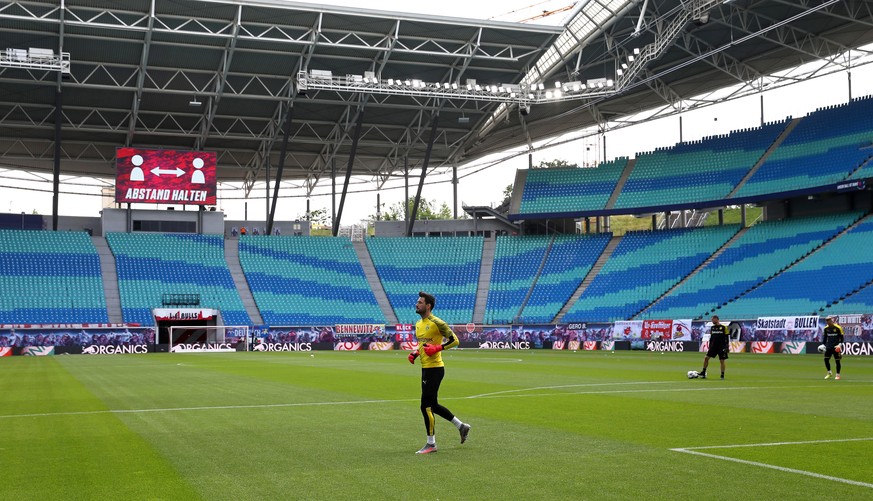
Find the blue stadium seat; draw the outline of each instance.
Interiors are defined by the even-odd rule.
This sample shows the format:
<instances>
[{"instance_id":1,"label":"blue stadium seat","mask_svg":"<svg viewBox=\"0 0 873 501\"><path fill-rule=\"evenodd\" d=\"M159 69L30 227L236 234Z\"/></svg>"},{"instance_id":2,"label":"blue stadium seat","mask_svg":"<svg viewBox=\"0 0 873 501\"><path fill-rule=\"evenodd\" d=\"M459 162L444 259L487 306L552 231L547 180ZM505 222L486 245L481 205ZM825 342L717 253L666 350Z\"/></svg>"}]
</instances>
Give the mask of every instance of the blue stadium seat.
<instances>
[{"instance_id":1,"label":"blue stadium seat","mask_svg":"<svg viewBox=\"0 0 873 501\"><path fill-rule=\"evenodd\" d=\"M414 306L420 290L434 294L437 300L434 314L449 323L466 323L472 321L482 256L483 237L375 237L366 239L366 244L381 282L399 322L404 323L414 323L420 318L415 312Z\"/></svg>"},{"instance_id":2,"label":"blue stadium seat","mask_svg":"<svg viewBox=\"0 0 873 501\"><path fill-rule=\"evenodd\" d=\"M224 258L224 239L220 235L142 233L108 233L106 239L116 259L122 314L125 322L154 325L153 309L162 307L162 294L200 294L200 307L220 310L224 325L251 325L251 320L243 305Z\"/></svg>"},{"instance_id":3,"label":"blue stadium seat","mask_svg":"<svg viewBox=\"0 0 873 501\"><path fill-rule=\"evenodd\" d=\"M2 229L0 233L0 292L0 323L30 323L41 324L64 323L107 323L108 318L99 257L89 235L84 232L67 232Z\"/></svg>"},{"instance_id":4,"label":"blue stadium seat","mask_svg":"<svg viewBox=\"0 0 873 501\"><path fill-rule=\"evenodd\" d=\"M245 236L240 239L240 260L253 295L265 322L275 326L317 326L341 324L386 323L385 317L378 305L350 240L346 237L260 236Z\"/></svg>"}]
</instances>

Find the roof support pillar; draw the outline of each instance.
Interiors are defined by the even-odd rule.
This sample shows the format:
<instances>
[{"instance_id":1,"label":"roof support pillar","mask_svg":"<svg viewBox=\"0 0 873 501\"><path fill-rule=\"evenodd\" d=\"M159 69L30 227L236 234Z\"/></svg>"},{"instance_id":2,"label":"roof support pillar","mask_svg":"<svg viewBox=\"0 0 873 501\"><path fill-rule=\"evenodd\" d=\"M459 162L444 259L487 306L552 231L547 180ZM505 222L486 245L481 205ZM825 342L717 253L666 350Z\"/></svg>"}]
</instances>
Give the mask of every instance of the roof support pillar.
<instances>
[{"instance_id":1,"label":"roof support pillar","mask_svg":"<svg viewBox=\"0 0 873 501\"><path fill-rule=\"evenodd\" d=\"M413 226L416 219L421 197L421 194L434 142L437 134L438 127L438 114L435 113L432 118L431 133L426 149L425 155L422 164L422 168L418 186L411 213L407 225L406 236L408 237L412 235Z\"/></svg>"},{"instance_id":2,"label":"roof support pillar","mask_svg":"<svg viewBox=\"0 0 873 501\"><path fill-rule=\"evenodd\" d=\"M54 119L55 123L54 138L54 154L53 177L53 191L52 214L52 230L57 232L58 226L59 194L60 172L60 168L62 149L61 137L62 125L62 92L58 87L55 97L55 108Z\"/></svg>"},{"instance_id":3,"label":"roof support pillar","mask_svg":"<svg viewBox=\"0 0 873 501\"><path fill-rule=\"evenodd\" d=\"M332 229L332 235L337 237L339 229L341 218L352 172L358 143L362 128L363 116L363 109L359 109L357 120L352 138L352 143L342 191L340 199L340 203Z\"/></svg>"},{"instance_id":4,"label":"roof support pillar","mask_svg":"<svg viewBox=\"0 0 873 501\"><path fill-rule=\"evenodd\" d=\"M284 123L284 133L280 151L279 162L277 170L270 210L268 216L267 226L266 230L268 236L273 233L273 226L278 196L283 173L293 116L293 107L289 104ZM269 187L269 175L266 179Z\"/></svg>"}]
</instances>

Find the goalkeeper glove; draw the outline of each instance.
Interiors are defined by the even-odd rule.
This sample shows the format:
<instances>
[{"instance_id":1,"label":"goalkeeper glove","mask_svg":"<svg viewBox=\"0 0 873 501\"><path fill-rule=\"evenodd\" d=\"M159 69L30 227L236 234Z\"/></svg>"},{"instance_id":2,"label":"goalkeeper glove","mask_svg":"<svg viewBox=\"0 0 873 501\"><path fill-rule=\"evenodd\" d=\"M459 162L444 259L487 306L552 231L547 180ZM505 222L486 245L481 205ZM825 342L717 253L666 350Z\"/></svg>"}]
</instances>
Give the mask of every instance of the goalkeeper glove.
<instances>
[{"instance_id":1,"label":"goalkeeper glove","mask_svg":"<svg viewBox=\"0 0 873 501\"><path fill-rule=\"evenodd\" d=\"M443 346L441 345L431 345L425 344L424 347L425 352L428 356L432 356L439 352L443 350Z\"/></svg>"},{"instance_id":2,"label":"goalkeeper glove","mask_svg":"<svg viewBox=\"0 0 873 501\"><path fill-rule=\"evenodd\" d=\"M414 364L416 359L419 355L418 351L414 351L409 354L408 359L411 364Z\"/></svg>"},{"instance_id":3,"label":"goalkeeper glove","mask_svg":"<svg viewBox=\"0 0 873 501\"><path fill-rule=\"evenodd\" d=\"M841 344L837 344L835 347L835 352L837 353L841 353L843 348L843 345Z\"/></svg>"}]
</instances>

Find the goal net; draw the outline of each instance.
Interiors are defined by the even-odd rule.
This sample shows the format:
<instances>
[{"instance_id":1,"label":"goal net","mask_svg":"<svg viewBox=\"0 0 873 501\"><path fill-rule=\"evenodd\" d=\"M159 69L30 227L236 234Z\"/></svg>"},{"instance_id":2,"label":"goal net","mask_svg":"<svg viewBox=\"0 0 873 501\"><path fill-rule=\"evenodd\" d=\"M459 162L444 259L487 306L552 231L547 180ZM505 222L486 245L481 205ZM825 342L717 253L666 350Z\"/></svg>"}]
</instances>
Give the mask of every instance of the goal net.
<instances>
[{"instance_id":1,"label":"goal net","mask_svg":"<svg viewBox=\"0 0 873 501\"><path fill-rule=\"evenodd\" d=\"M249 351L250 335L249 326L170 326L169 331L170 342L168 350L172 353L201 352L222 352Z\"/></svg>"}]
</instances>

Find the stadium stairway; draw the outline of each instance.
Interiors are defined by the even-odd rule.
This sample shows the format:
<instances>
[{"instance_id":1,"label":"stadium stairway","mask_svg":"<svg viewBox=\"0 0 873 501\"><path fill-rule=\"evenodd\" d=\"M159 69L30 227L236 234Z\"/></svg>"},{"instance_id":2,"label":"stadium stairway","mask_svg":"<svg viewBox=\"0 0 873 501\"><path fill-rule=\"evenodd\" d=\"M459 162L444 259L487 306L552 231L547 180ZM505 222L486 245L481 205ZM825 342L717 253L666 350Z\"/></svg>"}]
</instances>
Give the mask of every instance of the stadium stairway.
<instances>
[{"instance_id":1,"label":"stadium stairway","mask_svg":"<svg viewBox=\"0 0 873 501\"><path fill-rule=\"evenodd\" d=\"M701 270L706 268L713 261L727 249L729 248L748 231L749 227L743 227L738 231L722 246L695 269L653 301L630 318L632 320L637 320L639 317L666 297L670 296L675 290Z\"/></svg>"},{"instance_id":2,"label":"stadium stairway","mask_svg":"<svg viewBox=\"0 0 873 501\"><path fill-rule=\"evenodd\" d=\"M366 245L364 241L352 241L353 248L357 255L364 272L365 277L384 316L388 324L397 324L398 320L380 280Z\"/></svg>"},{"instance_id":3,"label":"stadium stairway","mask_svg":"<svg viewBox=\"0 0 873 501\"><path fill-rule=\"evenodd\" d=\"M224 255L227 266L246 311L254 325L263 325L264 321L256 304L247 280L242 269L239 256L239 239L226 239L224 241Z\"/></svg>"},{"instance_id":4,"label":"stadium stairway","mask_svg":"<svg viewBox=\"0 0 873 501\"><path fill-rule=\"evenodd\" d=\"M605 208L610 209L614 208L616 202L623 188L635 166L636 162L636 158L632 158L627 163L618 181L617 182L613 192L607 202Z\"/></svg>"},{"instance_id":5,"label":"stadium stairway","mask_svg":"<svg viewBox=\"0 0 873 501\"><path fill-rule=\"evenodd\" d=\"M91 238L99 257L102 274L102 278L104 293L106 299L106 303L108 319L110 323L123 323L123 318L120 300L120 295L118 283L118 278L115 258L104 237L100 236L92 236Z\"/></svg>"},{"instance_id":6,"label":"stadium stairway","mask_svg":"<svg viewBox=\"0 0 873 501\"><path fill-rule=\"evenodd\" d=\"M582 281L579 286L567 302L561 309L553 320L553 323L561 323L564 316L577 301L592 282L609 259L615 249L621 241L622 236L613 236L598 259L589 272Z\"/></svg>"},{"instance_id":7,"label":"stadium stairway","mask_svg":"<svg viewBox=\"0 0 873 501\"><path fill-rule=\"evenodd\" d=\"M490 278L492 273L495 256L496 241L496 237L493 236L484 240L477 292L472 321L477 324L483 324L484 320L489 290Z\"/></svg>"},{"instance_id":8,"label":"stadium stairway","mask_svg":"<svg viewBox=\"0 0 873 501\"><path fill-rule=\"evenodd\" d=\"M752 167L749 171L726 197L728 199L735 196L747 181L754 175L770 156L782 143L790 134L802 119L800 118L796 118L791 120L783 131L770 146Z\"/></svg>"}]
</instances>

